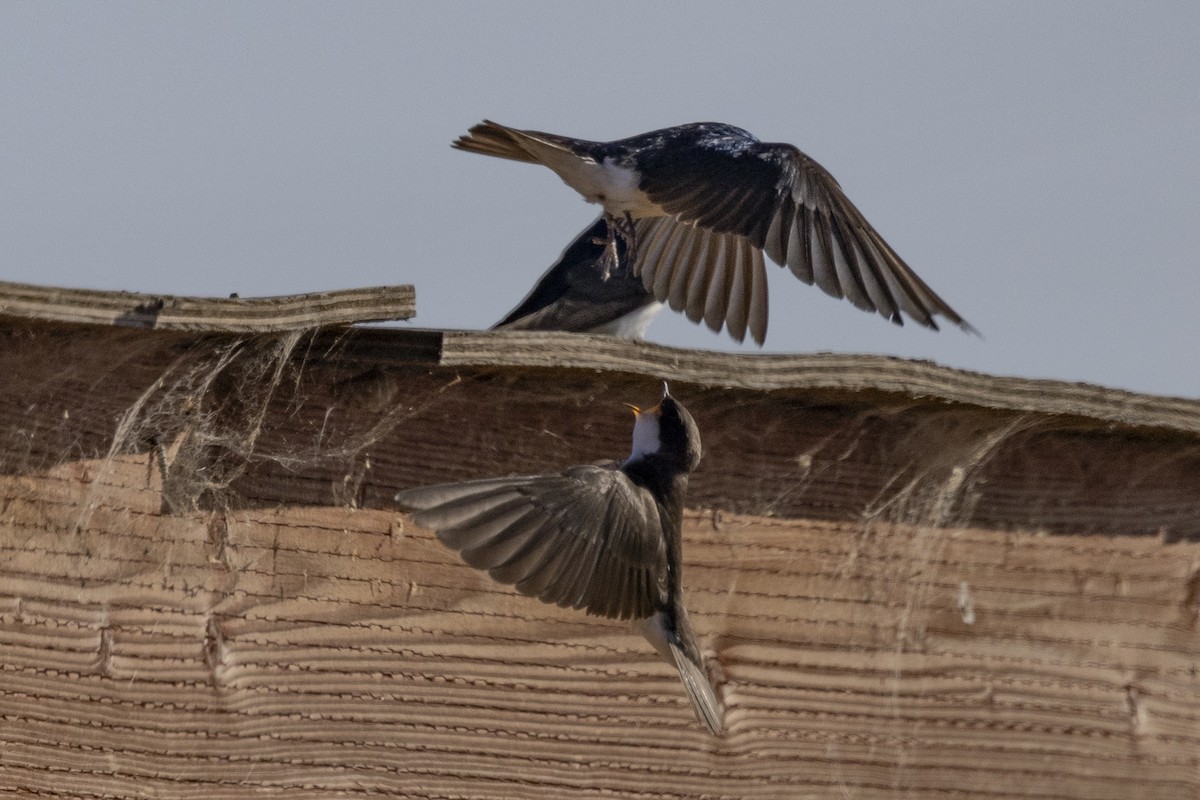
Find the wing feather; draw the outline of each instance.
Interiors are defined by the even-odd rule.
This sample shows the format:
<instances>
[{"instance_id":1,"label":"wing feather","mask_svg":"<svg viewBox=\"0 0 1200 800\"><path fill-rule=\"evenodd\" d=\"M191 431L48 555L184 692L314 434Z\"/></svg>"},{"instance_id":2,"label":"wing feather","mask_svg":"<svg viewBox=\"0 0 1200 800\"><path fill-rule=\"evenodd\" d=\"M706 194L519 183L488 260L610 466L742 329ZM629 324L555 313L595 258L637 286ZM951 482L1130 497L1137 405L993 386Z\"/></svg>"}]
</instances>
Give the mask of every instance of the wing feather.
<instances>
[{"instance_id":1,"label":"wing feather","mask_svg":"<svg viewBox=\"0 0 1200 800\"><path fill-rule=\"evenodd\" d=\"M753 248L750 252L751 260L750 274L751 278L751 296L749 308L749 327L753 340L761 345L765 340L769 311L766 270L761 251Z\"/></svg>"},{"instance_id":2,"label":"wing feather","mask_svg":"<svg viewBox=\"0 0 1200 800\"><path fill-rule=\"evenodd\" d=\"M666 600L667 553L657 506L648 491L635 485L618 469L582 465L557 474L491 479L408 490L397 494L397 501L411 511L416 524L436 530L439 540L458 551L469 565L487 571L496 580L549 603L585 609L590 613L623 619L647 617Z\"/></svg>"},{"instance_id":3,"label":"wing feather","mask_svg":"<svg viewBox=\"0 0 1200 800\"><path fill-rule=\"evenodd\" d=\"M740 342L744 340L749 314L752 264L751 266L750 247L738 247L735 255L727 291L724 313L725 323L729 333L735 340Z\"/></svg>"},{"instance_id":4,"label":"wing feather","mask_svg":"<svg viewBox=\"0 0 1200 800\"><path fill-rule=\"evenodd\" d=\"M802 281L815 284L831 296L848 299L856 306L901 323L901 310L920 324L936 328L933 317L938 314L970 331L974 330L905 264L846 196L834 178L818 163L791 145L759 142L746 134L731 145L727 140L698 141L691 146L660 154L645 169L641 186L647 197L679 222L721 234L743 236L773 261L788 268ZM713 315L710 302L706 319ZM714 249L709 243L706 256Z\"/></svg>"},{"instance_id":5,"label":"wing feather","mask_svg":"<svg viewBox=\"0 0 1200 800\"><path fill-rule=\"evenodd\" d=\"M706 324L712 331L720 331L725 318L727 300L730 294L730 285L731 271L737 266L730 261L736 262L736 249L727 241L727 237L719 237L719 255L714 261L712 274L708 277L707 286L702 287L705 291L703 303L703 317Z\"/></svg>"}]
</instances>

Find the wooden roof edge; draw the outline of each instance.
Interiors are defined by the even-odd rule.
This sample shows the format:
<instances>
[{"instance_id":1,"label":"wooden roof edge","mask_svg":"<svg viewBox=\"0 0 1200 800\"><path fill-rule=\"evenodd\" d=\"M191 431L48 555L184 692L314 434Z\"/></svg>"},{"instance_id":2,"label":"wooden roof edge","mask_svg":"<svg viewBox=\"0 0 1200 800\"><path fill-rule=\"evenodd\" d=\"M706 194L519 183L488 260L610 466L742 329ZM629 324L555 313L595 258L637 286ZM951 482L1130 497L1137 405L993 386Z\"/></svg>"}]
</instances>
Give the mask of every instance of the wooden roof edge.
<instances>
[{"instance_id":1,"label":"wooden roof edge","mask_svg":"<svg viewBox=\"0 0 1200 800\"><path fill-rule=\"evenodd\" d=\"M408 347L407 357L427 358L436 353L444 366L495 366L618 371L706 386L764 391L787 390L873 391L999 410L1080 417L1108 423L1200 433L1200 400L1144 394L1083 383L996 376L895 357L829 353L787 354L739 353L676 348L606 336L554 332L478 331L389 328L372 330L368 337L391 354ZM257 298L220 298L53 287L0 281L0 317L55 322L213 333L270 333L355 323L412 319L415 315L415 291L412 285L379 286Z\"/></svg>"},{"instance_id":2,"label":"wooden roof edge","mask_svg":"<svg viewBox=\"0 0 1200 800\"><path fill-rule=\"evenodd\" d=\"M1166 429L1200 435L1200 400L1151 395L1081 383L996 376L948 367L931 362L883 356L833 353L785 354L749 354L676 348L606 336L543 332L445 331L442 335L440 363L447 366L500 366L618 371L705 386L765 391L818 389L849 392L872 391L1008 411L1080 417L1111 424Z\"/></svg>"},{"instance_id":3,"label":"wooden roof edge","mask_svg":"<svg viewBox=\"0 0 1200 800\"><path fill-rule=\"evenodd\" d=\"M415 291L412 285L381 286L268 297L243 298L237 297L220 298L66 288L7 282L0 282L0 316L46 321L205 332L264 333L372 321L403 320L415 317Z\"/></svg>"}]
</instances>

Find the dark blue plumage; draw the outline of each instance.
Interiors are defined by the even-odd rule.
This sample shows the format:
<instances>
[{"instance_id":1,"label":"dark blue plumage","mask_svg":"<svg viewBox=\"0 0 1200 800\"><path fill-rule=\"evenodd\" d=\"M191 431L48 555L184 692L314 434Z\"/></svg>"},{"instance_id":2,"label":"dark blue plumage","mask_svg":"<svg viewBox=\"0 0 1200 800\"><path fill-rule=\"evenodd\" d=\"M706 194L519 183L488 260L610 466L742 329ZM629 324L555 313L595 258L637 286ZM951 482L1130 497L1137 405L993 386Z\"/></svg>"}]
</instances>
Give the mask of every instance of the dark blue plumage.
<instances>
[{"instance_id":1,"label":"dark blue plumage","mask_svg":"<svg viewBox=\"0 0 1200 800\"><path fill-rule=\"evenodd\" d=\"M641 337L661 306L625 261L626 246L623 240L616 241L620 263L606 274L604 267L605 244L610 229L602 215L574 239L521 303L493 327L502 330L553 330L612 334L632 338Z\"/></svg>"},{"instance_id":2,"label":"dark blue plumage","mask_svg":"<svg viewBox=\"0 0 1200 800\"><path fill-rule=\"evenodd\" d=\"M791 144L764 143L736 126L711 122L682 125L609 142L598 142L506 127L486 120L454 143L458 149L548 166L589 201L603 205L611 243L616 235L625 241L633 271L655 298L718 330L724 325L740 341L747 329L759 344L765 339L768 308L763 254L834 297L844 297L863 310L875 311L901 325L905 315L934 330L938 314L970 332L975 330L910 269L861 214L825 169Z\"/></svg>"},{"instance_id":3,"label":"dark blue plumage","mask_svg":"<svg viewBox=\"0 0 1200 800\"><path fill-rule=\"evenodd\" d=\"M655 161L663 156L672 157L683 153L704 151L736 158L750 152L755 145L761 144L757 138L743 129L729 124L712 122L700 122L665 128L609 142L587 142L583 140L570 140L579 143L579 150L598 160L606 158L629 159L631 163L641 168L652 168Z\"/></svg>"}]
</instances>

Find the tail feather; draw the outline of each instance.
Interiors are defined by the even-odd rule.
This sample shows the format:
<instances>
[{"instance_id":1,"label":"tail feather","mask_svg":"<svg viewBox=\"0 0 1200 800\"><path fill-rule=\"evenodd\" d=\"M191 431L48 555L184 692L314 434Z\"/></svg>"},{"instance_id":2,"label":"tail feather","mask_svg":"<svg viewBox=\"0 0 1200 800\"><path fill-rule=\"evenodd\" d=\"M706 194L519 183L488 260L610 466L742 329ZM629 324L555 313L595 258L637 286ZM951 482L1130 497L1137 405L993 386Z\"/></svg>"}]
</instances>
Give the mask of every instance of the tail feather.
<instances>
[{"instance_id":1,"label":"tail feather","mask_svg":"<svg viewBox=\"0 0 1200 800\"><path fill-rule=\"evenodd\" d=\"M723 708L714 691L707 675L701 667L695 663L673 642L668 642L669 647L682 682L697 718L713 736L719 736L723 728Z\"/></svg>"},{"instance_id":2,"label":"tail feather","mask_svg":"<svg viewBox=\"0 0 1200 800\"><path fill-rule=\"evenodd\" d=\"M487 120L472 127L466 135L460 137L453 142L452 147L470 152L529 163L539 163L537 159L518 143L518 136L521 132L493 122Z\"/></svg>"}]
</instances>

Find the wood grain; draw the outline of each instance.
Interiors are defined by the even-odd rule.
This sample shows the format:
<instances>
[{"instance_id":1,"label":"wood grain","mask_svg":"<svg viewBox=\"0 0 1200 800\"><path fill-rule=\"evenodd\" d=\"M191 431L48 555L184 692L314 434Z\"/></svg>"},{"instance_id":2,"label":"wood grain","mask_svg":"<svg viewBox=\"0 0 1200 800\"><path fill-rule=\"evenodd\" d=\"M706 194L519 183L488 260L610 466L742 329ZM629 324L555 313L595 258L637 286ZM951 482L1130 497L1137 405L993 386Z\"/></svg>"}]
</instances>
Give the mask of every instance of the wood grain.
<instances>
[{"instance_id":1,"label":"wood grain","mask_svg":"<svg viewBox=\"0 0 1200 800\"><path fill-rule=\"evenodd\" d=\"M800 798L1193 798L1200 795L1200 449L1195 403L1083 387L996 379L901 362L814 355L766 362L573 337L358 330L264 336L203 335L9 320L0 329L0 482L0 794L31 797ZM621 457L631 424L623 403L651 400L664 376L700 424L707 453L690 492L683 579L695 626L722 679L729 734L713 740L694 722L672 670L624 626L525 599L478 574L391 508L390 494L409 485Z\"/></svg>"},{"instance_id":2,"label":"wood grain","mask_svg":"<svg viewBox=\"0 0 1200 800\"><path fill-rule=\"evenodd\" d=\"M501 365L627 371L707 386L773 391L792 389L821 389L862 393L884 393L968 404L989 409L1029 411L1047 415L1074 415L1138 426L1157 426L1200 432L1200 402L1194 399L1153 396L1082 383L994 376L944 367L931 362L870 355L827 353L771 355L676 349L641 341L629 341L607 336L509 331L501 332L450 331L445 334L441 361L447 365Z\"/></svg>"},{"instance_id":3,"label":"wood grain","mask_svg":"<svg viewBox=\"0 0 1200 800\"><path fill-rule=\"evenodd\" d=\"M415 314L415 294L412 286L386 286L259 298L211 298L51 287L0 281L0 316L72 323L114 325L171 330L247 333L276 332L358 322L411 319Z\"/></svg>"}]
</instances>

